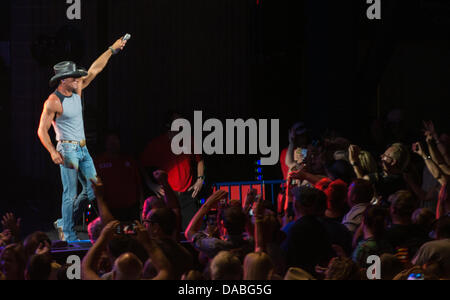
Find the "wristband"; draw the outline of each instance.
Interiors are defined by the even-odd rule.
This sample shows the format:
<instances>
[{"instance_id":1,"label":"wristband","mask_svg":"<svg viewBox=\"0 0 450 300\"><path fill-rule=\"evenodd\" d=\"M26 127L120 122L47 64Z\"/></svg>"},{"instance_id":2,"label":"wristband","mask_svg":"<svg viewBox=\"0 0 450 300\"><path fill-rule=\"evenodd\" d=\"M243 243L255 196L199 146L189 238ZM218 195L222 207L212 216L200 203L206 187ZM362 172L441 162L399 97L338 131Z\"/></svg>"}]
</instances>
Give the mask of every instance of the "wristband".
<instances>
[{"instance_id":1,"label":"wristband","mask_svg":"<svg viewBox=\"0 0 450 300\"><path fill-rule=\"evenodd\" d=\"M197 179L200 179L204 181L205 180L205 176L198 176Z\"/></svg>"},{"instance_id":2,"label":"wristband","mask_svg":"<svg viewBox=\"0 0 450 300\"><path fill-rule=\"evenodd\" d=\"M112 54L115 55L120 51L118 50L116 50L111 47L109 47L109 50L111 50Z\"/></svg>"}]
</instances>

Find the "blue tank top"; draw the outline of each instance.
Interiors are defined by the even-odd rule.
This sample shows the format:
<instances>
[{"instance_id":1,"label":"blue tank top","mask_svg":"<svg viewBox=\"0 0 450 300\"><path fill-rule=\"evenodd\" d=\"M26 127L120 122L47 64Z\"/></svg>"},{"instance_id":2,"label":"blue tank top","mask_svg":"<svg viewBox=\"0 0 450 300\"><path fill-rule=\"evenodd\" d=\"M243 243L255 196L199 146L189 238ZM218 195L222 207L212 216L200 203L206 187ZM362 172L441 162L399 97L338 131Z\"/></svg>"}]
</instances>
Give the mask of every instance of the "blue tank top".
<instances>
[{"instance_id":1,"label":"blue tank top","mask_svg":"<svg viewBox=\"0 0 450 300\"><path fill-rule=\"evenodd\" d=\"M84 125L83 118L83 110L81 97L77 93L73 92L71 97L64 96L59 92L55 90L55 95L59 98L63 107L63 113L60 117L56 118L53 122L53 126L56 134L56 141L75 141L79 142L85 139Z\"/></svg>"}]
</instances>

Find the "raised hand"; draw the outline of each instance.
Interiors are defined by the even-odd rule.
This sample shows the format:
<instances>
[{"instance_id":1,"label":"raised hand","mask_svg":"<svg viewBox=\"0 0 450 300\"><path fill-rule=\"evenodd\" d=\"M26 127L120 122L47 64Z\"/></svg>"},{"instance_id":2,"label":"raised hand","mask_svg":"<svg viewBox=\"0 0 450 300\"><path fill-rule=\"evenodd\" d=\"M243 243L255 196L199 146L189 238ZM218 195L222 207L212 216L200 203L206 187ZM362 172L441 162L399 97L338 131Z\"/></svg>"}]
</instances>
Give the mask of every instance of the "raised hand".
<instances>
[{"instance_id":1,"label":"raised hand","mask_svg":"<svg viewBox=\"0 0 450 300\"><path fill-rule=\"evenodd\" d=\"M48 242L41 242L35 252L36 255L45 255L50 253L50 245L48 245Z\"/></svg>"},{"instance_id":2,"label":"raised hand","mask_svg":"<svg viewBox=\"0 0 450 300\"><path fill-rule=\"evenodd\" d=\"M123 50L127 43L127 41L125 41L121 38L124 38L122 37L116 41L111 47L116 51Z\"/></svg>"},{"instance_id":3,"label":"raised hand","mask_svg":"<svg viewBox=\"0 0 450 300\"><path fill-rule=\"evenodd\" d=\"M289 131L289 143L292 144L294 143L295 139L295 128L291 128Z\"/></svg>"},{"instance_id":4,"label":"raised hand","mask_svg":"<svg viewBox=\"0 0 450 300\"><path fill-rule=\"evenodd\" d=\"M138 242L142 245L147 245L151 244L151 241L150 236L147 230L140 222L136 221L135 222L136 226L135 229L136 235L135 237Z\"/></svg>"},{"instance_id":5,"label":"raised hand","mask_svg":"<svg viewBox=\"0 0 450 300\"><path fill-rule=\"evenodd\" d=\"M359 146L355 145L350 145L348 150L349 152L349 157L350 163L354 164L359 162L359 155L361 150L360 150Z\"/></svg>"},{"instance_id":6,"label":"raised hand","mask_svg":"<svg viewBox=\"0 0 450 300\"><path fill-rule=\"evenodd\" d=\"M103 198L104 196L104 186L102 181L101 178L97 177L97 180L91 179L90 179L92 186L92 187L97 198Z\"/></svg>"},{"instance_id":7,"label":"raised hand","mask_svg":"<svg viewBox=\"0 0 450 300\"><path fill-rule=\"evenodd\" d=\"M418 142L417 142L413 144L412 149L413 152L421 156L422 157L424 156L424 152L422 147L420 143Z\"/></svg>"},{"instance_id":8,"label":"raised hand","mask_svg":"<svg viewBox=\"0 0 450 300\"><path fill-rule=\"evenodd\" d=\"M210 209L214 207L217 207L218 202L223 199L226 199L228 195L228 192L222 190L218 190L212 195L208 198L205 204Z\"/></svg>"},{"instance_id":9,"label":"raised hand","mask_svg":"<svg viewBox=\"0 0 450 300\"><path fill-rule=\"evenodd\" d=\"M434 139L437 139L437 135L434 124L432 121L423 121L424 129L423 129L427 142L429 142Z\"/></svg>"},{"instance_id":10,"label":"raised hand","mask_svg":"<svg viewBox=\"0 0 450 300\"><path fill-rule=\"evenodd\" d=\"M246 197L244 201L244 208L245 210L249 210L252 206L255 200L256 200L257 190L255 189L249 189L249 191L247 193Z\"/></svg>"},{"instance_id":11,"label":"raised hand","mask_svg":"<svg viewBox=\"0 0 450 300\"><path fill-rule=\"evenodd\" d=\"M293 179L299 180L303 181L304 179L304 175L302 171L300 170L293 170L295 171L291 171L288 175L288 180Z\"/></svg>"},{"instance_id":12,"label":"raised hand","mask_svg":"<svg viewBox=\"0 0 450 300\"><path fill-rule=\"evenodd\" d=\"M254 210L254 215L257 217L264 217L265 213L265 209L261 195L259 195L256 197L257 199L255 203L256 204Z\"/></svg>"},{"instance_id":13,"label":"raised hand","mask_svg":"<svg viewBox=\"0 0 450 300\"><path fill-rule=\"evenodd\" d=\"M116 220L114 220L107 224L103 229L100 236L108 240L111 240L114 235L115 235L117 227L120 225L120 222Z\"/></svg>"},{"instance_id":14,"label":"raised hand","mask_svg":"<svg viewBox=\"0 0 450 300\"><path fill-rule=\"evenodd\" d=\"M10 230L11 234L16 237L18 237L20 230L20 225L21 219L16 219L16 218L13 213L8 213L4 216L3 217L1 223L4 229L6 229Z\"/></svg>"}]
</instances>

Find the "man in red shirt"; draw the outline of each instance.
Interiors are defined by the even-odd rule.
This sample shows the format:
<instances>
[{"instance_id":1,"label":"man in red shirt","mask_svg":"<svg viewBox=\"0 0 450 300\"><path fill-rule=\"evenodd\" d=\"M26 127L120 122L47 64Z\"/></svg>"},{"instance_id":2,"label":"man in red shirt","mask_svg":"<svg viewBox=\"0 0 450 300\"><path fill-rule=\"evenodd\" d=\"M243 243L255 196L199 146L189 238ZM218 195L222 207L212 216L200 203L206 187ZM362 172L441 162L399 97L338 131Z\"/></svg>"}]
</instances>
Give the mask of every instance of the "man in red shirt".
<instances>
[{"instance_id":1,"label":"man in red shirt","mask_svg":"<svg viewBox=\"0 0 450 300\"><path fill-rule=\"evenodd\" d=\"M171 142L176 133L171 131L170 128L173 121L181 117L178 113L171 113L166 124L168 131L162 135L149 142L141 156L141 163L143 167L153 167L159 170L165 171L168 175L169 184L176 193L179 198L182 218L182 230L186 228L199 207L198 201L195 199L203 186L205 178L205 167L203 159L200 155L186 155L188 154L175 155L172 151L171 146ZM147 185L160 197L164 194L162 187L154 183L147 181Z\"/></svg>"},{"instance_id":2,"label":"man in red shirt","mask_svg":"<svg viewBox=\"0 0 450 300\"><path fill-rule=\"evenodd\" d=\"M115 219L125 222L139 220L140 218L140 203L142 202L141 181L139 173L139 169L135 160L130 156L121 153L120 139L116 133L110 132L105 137L105 145L106 151L95 159L95 163L98 175L102 179L104 186L104 197L107 205Z\"/></svg>"}]
</instances>

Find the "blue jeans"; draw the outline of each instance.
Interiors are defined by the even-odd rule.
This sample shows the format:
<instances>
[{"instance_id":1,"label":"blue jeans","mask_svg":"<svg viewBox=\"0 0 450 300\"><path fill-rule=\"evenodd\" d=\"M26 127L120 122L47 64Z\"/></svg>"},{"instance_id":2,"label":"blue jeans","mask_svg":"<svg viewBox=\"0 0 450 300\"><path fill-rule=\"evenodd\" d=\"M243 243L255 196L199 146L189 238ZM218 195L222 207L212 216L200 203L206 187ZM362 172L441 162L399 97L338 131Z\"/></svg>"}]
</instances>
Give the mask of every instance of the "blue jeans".
<instances>
[{"instance_id":1,"label":"blue jeans","mask_svg":"<svg viewBox=\"0 0 450 300\"><path fill-rule=\"evenodd\" d=\"M96 198L93 191L90 180L92 179L96 180L97 174L93 161L88 151L87 147L80 147L80 145L67 143L58 143L57 147L57 151L63 155L64 159L64 165L60 165L62 185L63 185L62 206L62 218L57 221L58 227L62 227L66 241L74 241L78 239L74 228L75 222L89 203ZM80 195L78 195L78 181L80 181L83 189Z\"/></svg>"}]
</instances>

